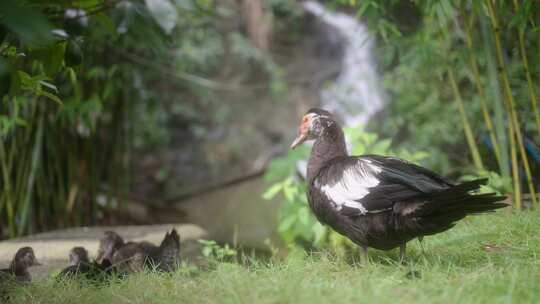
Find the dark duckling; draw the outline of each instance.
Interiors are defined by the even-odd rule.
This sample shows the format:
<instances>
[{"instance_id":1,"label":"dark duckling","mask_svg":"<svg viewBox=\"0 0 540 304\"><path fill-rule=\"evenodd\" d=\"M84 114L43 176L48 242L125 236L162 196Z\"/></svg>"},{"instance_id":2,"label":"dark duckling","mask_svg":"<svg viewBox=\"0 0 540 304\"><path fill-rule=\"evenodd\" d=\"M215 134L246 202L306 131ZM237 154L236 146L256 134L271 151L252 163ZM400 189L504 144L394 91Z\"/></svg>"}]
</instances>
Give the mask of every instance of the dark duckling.
<instances>
[{"instance_id":1,"label":"dark duckling","mask_svg":"<svg viewBox=\"0 0 540 304\"><path fill-rule=\"evenodd\" d=\"M72 248L69 254L69 259L70 265L74 266L82 264L87 264L90 262L88 254L88 251L83 247L76 247Z\"/></svg>"},{"instance_id":2,"label":"dark duckling","mask_svg":"<svg viewBox=\"0 0 540 304\"><path fill-rule=\"evenodd\" d=\"M76 277L83 276L88 279L95 280L102 278L105 275L110 274L112 269L110 261L107 259L105 259L100 263L93 261L91 263L88 257L88 253L86 249L82 247L75 247L70 251L69 258L70 265L60 272L59 277L63 279Z\"/></svg>"},{"instance_id":3,"label":"dark duckling","mask_svg":"<svg viewBox=\"0 0 540 304\"><path fill-rule=\"evenodd\" d=\"M126 245L124 239L115 232L113 231L106 231L103 236L100 240L98 251L96 259L96 262L100 264L105 264L103 263L112 264L113 256L117 250Z\"/></svg>"},{"instance_id":4,"label":"dark duckling","mask_svg":"<svg viewBox=\"0 0 540 304\"><path fill-rule=\"evenodd\" d=\"M170 233L166 233L165 237L158 248L151 253L147 262L153 267L155 267L159 270L167 272L173 271L179 266L180 262L180 237L175 228Z\"/></svg>"},{"instance_id":5,"label":"dark duckling","mask_svg":"<svg viewBox=\"0 0 540 304\"><path fill-rule=\"evenodd\" d=\"M112 262L114 266L118 268L119 271L125 273L142 271L145 266L154 269L167 272L173 271L179 265L180 259L180 239L177 232L174 228L170 233L166 233L164 238L159 247L156 246L148 242L129 242L114 253Z\"/></svg>"},{"instance_id":6,"label":"dark duckling","mask_svg":"<svg viewBox=\"0 0 540 304\"><path fill-rule=\"evenodd\" d=\"M11 263L9 268L5 269L0 269L0 282L13 281L22 283L26 283L31 282L31 275L27 268L38 265L41 265L37 260L35 256L33 248L29 247L21 247L16 253Z\"/></svg>"},{"instance_id":7,"label":"dark duckling","mask_svg":"<svg viewBox=\"0 0 540 304\"><path fill-rule=\"evenodd\" d=\"M83 273L87 273L90 269L90 261L88 257L88 253L86 249L82 247L75 247L70 250L69 257L69 266L64 269L60 272L59 276L64 278L67 277L71 277Z\"/></svg>"},{"instance_id":8,"label":"dark duckling","mask_svg":"<svg viewBox=\"0 0 540 304\"><path fill-rule=\"evenodd\" d=\"M152 251L155 246L149 243L145 242L144 244L135 242L128 242L122 247L114 253L111 261L114 268L118 271L123 274L142 271L143 270L145 261L147 256L147 252Z\"/></svg>"}]
</instances>

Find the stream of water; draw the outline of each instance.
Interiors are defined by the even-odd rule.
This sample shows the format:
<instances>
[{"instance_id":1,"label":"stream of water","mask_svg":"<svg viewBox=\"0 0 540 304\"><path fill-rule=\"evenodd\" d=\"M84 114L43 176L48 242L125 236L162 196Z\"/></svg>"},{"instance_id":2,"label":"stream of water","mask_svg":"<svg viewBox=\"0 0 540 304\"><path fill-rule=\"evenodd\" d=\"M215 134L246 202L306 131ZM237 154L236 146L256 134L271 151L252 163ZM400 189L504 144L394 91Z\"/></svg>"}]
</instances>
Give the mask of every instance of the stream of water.
<instances>
[{"instance_id":1,"label":"stream of water","mask_svg":"<svg viewBox=\"0 0 540 304\"><path fill-rule=\"evenodd\" d=\"M375 60L373 55L374 41L366 26L355 17L340 12L330 11L321 4L315 1L306 1L301 4L305 10L315 16L323 23L333 28L335 33L343 39L344 50L341 63L342 67L338 77L329 85L321 89L321 101L324 108L333 112L342 118L345 126L354 127L366 124L372 116L383 108L386 102L385 94L381 88Z\"/></svg>"}]
</instances>

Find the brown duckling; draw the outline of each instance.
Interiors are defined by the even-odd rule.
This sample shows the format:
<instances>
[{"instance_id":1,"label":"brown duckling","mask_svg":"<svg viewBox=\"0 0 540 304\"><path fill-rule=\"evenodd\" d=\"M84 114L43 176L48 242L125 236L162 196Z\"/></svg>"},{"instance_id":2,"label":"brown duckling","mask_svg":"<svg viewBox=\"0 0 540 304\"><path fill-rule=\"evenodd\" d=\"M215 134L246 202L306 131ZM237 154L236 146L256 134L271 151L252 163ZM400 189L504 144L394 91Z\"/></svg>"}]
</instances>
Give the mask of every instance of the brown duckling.
<instances>
[{"instance_id":1,"label":"brown duckling","mask_svg":"<svg viewBox=\"0 0 540 304\"><path fill-rule=\"evenodd\" d=\"M10 281L23 282L31 282L31 275L27 268L38 265L41 265L37 260L35 256L33 248L29 247L21 247L16 253L11 263L9 268L5 269L0 269L0 282Z\"/></svg>"},{"instance_id":2,"label":"brown duckling","mask_svg":"<svg viewBox=\"0 0 540 304\"><path fill-rule=\"evenodd\" d=\"M118 250L113 254L112 264L122 272L135 272L143 270L145 266L168 272L175 270L180 261L179 253L180 251L180 240L177 232L174 228L170 233L166 233L164 238L159 247L156 246L148 242L129 242Z\"/></svg>"},{"instance_id":3,"label":"brown duckling","mask_svg":"<svg viewBox=\"0 0 540 304\"><path fill-rule=\"evenodd\" d=\"M103 278L103 275L110 274L112 269L111 268L111 264L109 260L105 259L100 263L93 261L91 263L88 257L88 253L86 249L82 247L75 247L70 250L69 259L70 265L60 272L59 277L62 278L74 277L82 275L88 279L98 279Z\"/></svg>"},{"instance_id":4,"label":"brown duckling","mask_svg":"<svg viewBox=\"0 0 540 304\"><path fill-rule=\"evenodd\" d=\"M132 242L128 242L123 246L115 252L112 258L112 263L113 267L121 273L126 273L137 272L143 270L145 261L147 256L147 252L152 251L155 246L151 244L146 242L142 243Z\"/></svg>"},{"instance_id":5,"label":"brown duckling","mask_svg":"<svg viewBox=\"0 0 540 304\"><path fill-rule=\"evenodd\" d=\"M69 257L69 266L62 270L58 276L63 277L73 276L80 273L87 273L90 269L90 261L88 257L88 251L83 247L75 247L70 250Z\"/></svg>"},{"instance_id":6,"label":"brown duckling","mask_svg":"<svg viewBox=\"0 0 540 304\"><path fill-rule=\"evenodd\" d=\"M106 263L111 264L112 262L113 256L117 250L126 245L123 238L114 231L106 231L103 236L100 240L96 261L97 263L102 264Z\"/></svg>"}]
</instances>

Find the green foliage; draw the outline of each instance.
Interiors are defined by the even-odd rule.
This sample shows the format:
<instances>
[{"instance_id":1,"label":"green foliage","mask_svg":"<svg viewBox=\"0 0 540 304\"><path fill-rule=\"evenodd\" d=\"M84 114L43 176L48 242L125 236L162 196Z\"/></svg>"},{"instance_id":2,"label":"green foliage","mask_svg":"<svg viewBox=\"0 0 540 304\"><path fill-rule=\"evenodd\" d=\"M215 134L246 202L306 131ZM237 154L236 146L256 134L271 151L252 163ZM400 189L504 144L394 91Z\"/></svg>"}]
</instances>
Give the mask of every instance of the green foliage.
<instances>
[{"instance_id":1,"label":"green foliage","mask_svg":"<svg viewBox=\"0 0 540 304\"><path fill-rule=\"evenodd\" d=\"M170 137L166 129L171 120L185 125L185 137L204 136L205 126L218 120L226 105L222 103L218 91L227 87L206 78L214 76L222 67L227 42L233 62L261 70L269 76L271 90L283 90L279 68L266 56L259 52L233 28L223 32L223 20L236 18L219 3L207 0L155 0L137 1L81 0L77 1L7 0L0 2L0 184L4 190L0 196L0 238L58 227L95 224L100 221L109 221L116 205L114 197L118 198L129 189L130 158L136 151L167 146Z\"/></svg>"},{"instance_id":2,"label":"green foliage","mask_svg":"<svg viewBox=\"0 0 540 304\"><path fill-rule=\"evenodd\" d=\"M1 24L17 35L21 40L21 42L33 45L50 45L53 41L53 36L51 32L52 27L45 16L39 13L37 9L22 5L22 1L14 0L5 0L0 2L0 11L2 18Z\"/></svg>"},{"instance_id":3,"label":"green foliage","mask_svg":"<svg viewBox=\"0 0 540 304\"><path fill-rule=\"evenodd\" d=\"M14 236L50 227L94 223L98 215L97 202L101 182L121 178L126 166L121 164L106 167L99 159L108 155L117 160L126 147L121 142L126 133L119 121L109 119L126 109L121 100L122 90L127 89L125 76L130 74L114 73L120 69L138 70L126 64L117 66L101 61L107 51L104 47L105 39L109 39L111 28L104 25L114 23L111 18L100 11L113 9L107 1L89 1L79 1L76 9L69 3L41 3L43 11L37 11L28 2L8 0L10 7L0 7L2 13L11 16L0 20L8 31L0 42L0 50L5 68L3 77L7 77L9 85L2 93L2 105L0 114L2 146L2 182L5 190L0 198L0 216L8 226L2 226L2 235ZM99 128L108 129L110 137L103 137L97 132ZM107 148L111 142L120 141L117 148ZM93 55L89 58L83 55L90 50ZM86 31L88 23L93 27L91 32ZM116 36L119 43L125 38ZM120 184L112 188L117 192Z\"/></svg>"},{"instance_id":4,"label":"green foliage","mask_svg":"<svg viewBox=\"0 0 540 304\"><path fill-rule=\"evenodd\" d=\"M211 261L217 262L221 262L229 260L237 256L237 251L229 246L228 244L221 246L216 242L212 240L199 240L199 242L202 246L202 250L201 252L204 257Z\"/></svg>"},{"instance_id":5,"label":"green foliage","mask_svg":"<svg viewBox=\"0 0 540 304\"><path fill-rule=\"evenodd\" d=\"M280 194L284 199L281 207L278 231L284 242L288 245L300 245L306 247L313 247L322 248L330 246L337 251L344 251L352 245L350 241L327 227L320 224L312 213L308 205L306 194L306 186L304 181L298 179L294 169L299 161L307 158L309 152L306 147L302 147L272 161L265 176L268 180L276 182L263 193L263 198L269 200ZM427 153L421 151L411 152L402 149L395 151L391 148L391 141L387 139L380 139L376 134L363 131L359 128L345 128L345 134L352 147L351 155L375 154L395 156L414 162L418 162L427 157Z\"/></svg>"},{"instance_id":6,"label":"green foliage","mask_svg":"<svg viewBox=\"0 0 540 304\"><path fill-rule=\"evenodd\" d=\"M476 171L474 175L472 174L466 174L460 177L460 181L468 181L480 178L488 178L489 181L487 185L482 186L480 190L483 193L492 193L494 192L505 195L504 194L509 192L512 188L512 179L508 176L502 176L496 172L483 170L484 171Z\"/></svg>"}]
</instances>

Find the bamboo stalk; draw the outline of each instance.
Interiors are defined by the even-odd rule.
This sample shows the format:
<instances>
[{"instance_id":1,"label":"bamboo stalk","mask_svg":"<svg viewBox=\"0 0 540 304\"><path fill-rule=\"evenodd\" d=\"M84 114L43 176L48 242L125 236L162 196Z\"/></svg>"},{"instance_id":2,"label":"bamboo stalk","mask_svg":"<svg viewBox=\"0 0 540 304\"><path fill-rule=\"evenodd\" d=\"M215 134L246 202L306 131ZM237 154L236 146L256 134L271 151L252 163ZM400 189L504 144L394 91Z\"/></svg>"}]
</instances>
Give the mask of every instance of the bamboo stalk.
<instances>
[{"instance_id":1,"label":"bamboo stalk","mask_svg":"<svg viewBox=\"0 0 540 304\"><path fill-rule=\"evenodd\" d=\"M474 164L477 169L482 170L484 169L478 148L475 141L472 130L469 123L466 113L462 98L458 88L452 68L448 68L449 79L457 102L462 122L464 129L466 139L470 148Z\"/></svg>"},{"instance_id":2,"label":"bamboo stalk","mask_svg":"<svg viewBox=\"0 0 540 304\"><path fill-rule=\"evenodd\" d=\"M9 236L13 236L15 234L14 223L14 217L12 197L13 192L12 191L11 183L8 166L6 162L4 142L3 140L0 140L0 160L2 168L3 186L3 191L4 197L3 201L5 200L6 211L8 226L8 232Z\"/></svg>"},{"instance_id":3,"label":"bamboo stalk","mask_svg":"<svg viewBox=\"0 0 540 304\"><path fill-rule=\"evenodd\" d=\"M480 75L475 54L473 48L471 27L474 19L474 13L471 13L470 19L466 26L466 40L467 46L469 50L469 58L471 66L475 79L475 83L480 99L480 103L485 123L493 146L495 156L501 170L503 165L502 163L501 154L499 144L487 104L487 99L482 84L480 80Z\"/></svg>"},{"instance_id":4,"label":"bamboo stalk","mask_svg":"<svg viewBox=\"0 0 540 304\"><path fill-rule=\"evenodd\" d=\"M511 178L511 166L514 165L511 160L509 153L509 142L507 123L505 119L505 113L510 113L505 110L505 103L502 99L499 78L497 70L496 56L493 51L493 43L492 34L489 30L486 18L484 14L477 14L481 29L482 35L484 55L486 59L487 69L487 73L489 84L488 88L492 88L488 92L492 94L487 95L494 100L493 106L494 108L494 120L497 136L499 141L502 164L501 171L502 176Z\"/></svg>"},{"instance_id":5,"label":"bamboo stalk","mask_svg":"<svg viewBox=\"0 0 540 304\"><path fill-rule=\"evenodd\" d=\"M500 29L498 20L494 10L492 0L486 0L493 30L494 32L495 42L497 57L500 69L500 76L503 83L507 105L510 111L510 122L513 126L517 141L518 146L525 171L527 179L528 188L531 193L531 197L534 207L537 203L536 194L532 180L532 176L526 152L524 147L523 140L520 128L519 119L515 109L515 104L507 73L507 70L503 55L502 47L500 39Z\"/></svg>"},{"instance_id":6,"label":"bamboo stalk","mask_svg":"<svg viewBox=\"0 0 540 304\"><path fill-rule=\"evenodd\" d=\"M20 222L18 232L19 236L24 232L29 215L33 194L35 178L37 171L39 168L40 152L41 152L43 133L43 122L45 114L38 112L39 118L37 125L36 137L31 156L30 170L26 187L25 199L23 203L22 208L20 215Z\"/></svg>"},{"instance_id":7,"label":"bamboo stalk","mask_svg":"<svg viewBox=\"0 0 540 304\"><path fill-rule=\"evenodd\" d=\"M525 30L521 27L519 27L518 30L519 43L520 47L520 52L526 76L528 87L528 91L537 128L540 135L540 114L538 110L538 105L537 98L535 93L529 66L527 55L525 47L524 36ZM516 11L520 8L519 7L517 0L514 0L514 7Z\"/></svg>"},{"instance_id":8,"label":"bamboo stalk","mask_svg":"<svg viewBox=\"0 0 540 304\"><path fill-rule=\"evenodd\" d=\"M520 210L522 206L521 191L518 160L515 146L515 135L514 129L512 124L509 124L508 133L509 138L510 142L510 147L512 167L512 174L514 194L514 205L516 209Z\"/></svg>"}]
</instances>

